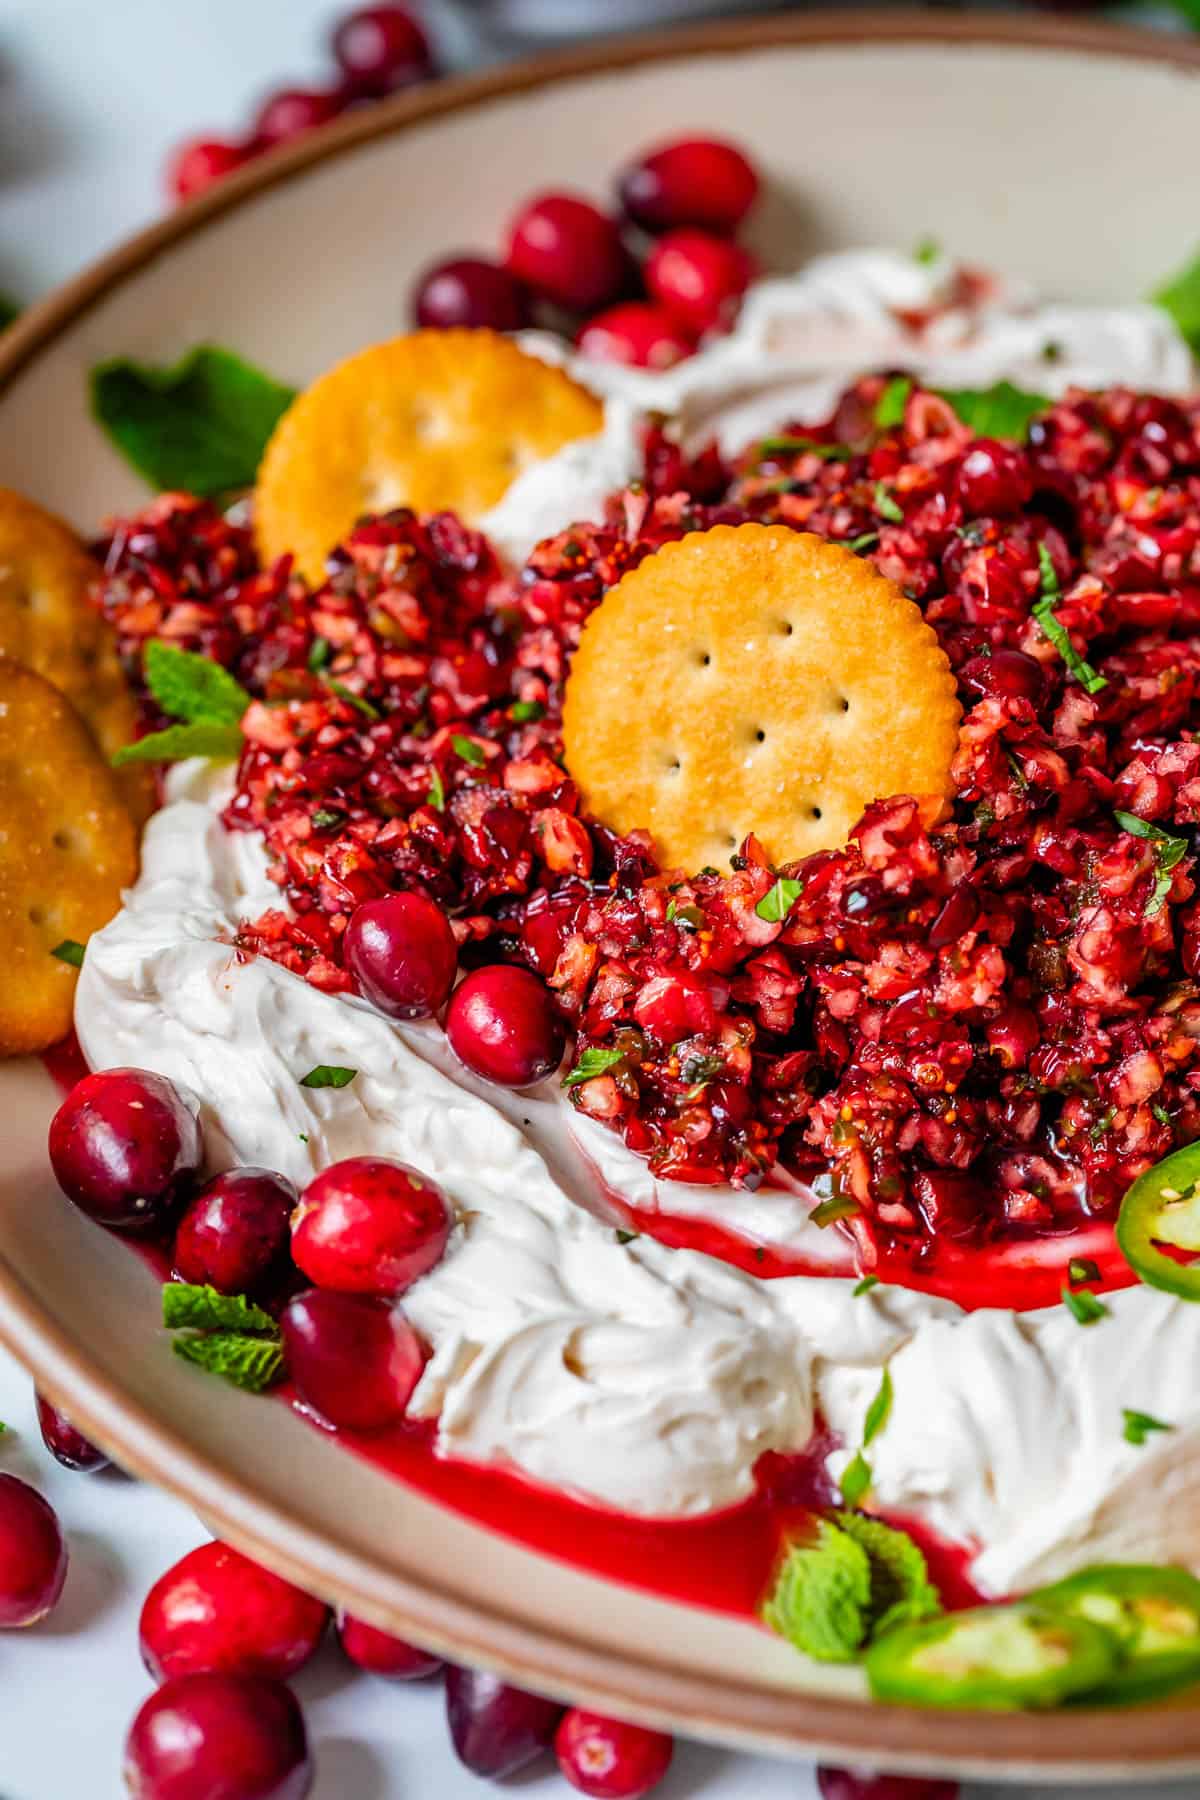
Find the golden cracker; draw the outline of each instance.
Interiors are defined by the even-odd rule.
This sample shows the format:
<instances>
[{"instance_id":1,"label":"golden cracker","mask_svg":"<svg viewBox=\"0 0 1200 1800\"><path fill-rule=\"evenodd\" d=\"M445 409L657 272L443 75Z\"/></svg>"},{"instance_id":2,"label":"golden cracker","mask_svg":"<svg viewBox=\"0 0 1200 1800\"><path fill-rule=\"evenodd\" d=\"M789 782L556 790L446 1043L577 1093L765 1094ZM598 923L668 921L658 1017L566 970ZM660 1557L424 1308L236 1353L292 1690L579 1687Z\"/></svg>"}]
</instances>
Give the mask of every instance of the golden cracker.
<instances>
[{"instance_id":1,"label":"golden cracker","mask_svg":"<svg viewBox=\"0 0 1200 1800\"><path fill-rule=\"evenodd\" d=\"M64 940L83 942L113 916L120 904L121 890L133 880L137 867L137 835L114 778L81 718L55 686L28 668L0 655L0 937L5 945L0 985L0 1055L41 1051L65 1035L71 1024L77 971L51 953Z\"/></svg>"},{"instance_id":2,"label":"golden cracker","mask_svg":"<svg viewBox=\"0 0 1200 1800\"><path fill-rule=\"evenodd\" d=\"M572 440L599 433L604 419L601 403L562 371L526 354L507 338L487 330L422 330L370 347L336 366L300 395L280 420L263 457L255 493L255 528L260 554L268 564L289 550L310 582L323 579L325 557L361 516L407 505L421 514L451 509L472 524L500 500L517 474L528 464L551 455Z\"/></svg>"},{"instance_id":3,"label":"golden cracker","mask_svg":"<svg viewBox=\"0 0 1200 1800\"><path fill-rule=\"evenodd\" d=\"M583 629L566 687L563 729L567 764L590 812L620 832L646 828L671 867L723 866L746 834L753 831L776 866L843 843L869 801L894 794L946 795L960 712L949 662L918 608L867 562L841 547L782 526L720 526L667 544L632 570L606 595Z\"/></svg>"},{"instance_id":4,"label":"golden cracker","mask_svg":"<svg viewBox=\"0 0 1200 1800\"><path fill-rule=\"evenodd\" d=\"M68 525L17 493L0 487L0 652L27 666L58 687L85 720L107 758L136 735L137 707L121 668L113 632L88 597L101 572ZM118 776L118 785L137 823L144 823L155 805L154 779L147 768L132 766Z\"/></svg>"}]
</instances>

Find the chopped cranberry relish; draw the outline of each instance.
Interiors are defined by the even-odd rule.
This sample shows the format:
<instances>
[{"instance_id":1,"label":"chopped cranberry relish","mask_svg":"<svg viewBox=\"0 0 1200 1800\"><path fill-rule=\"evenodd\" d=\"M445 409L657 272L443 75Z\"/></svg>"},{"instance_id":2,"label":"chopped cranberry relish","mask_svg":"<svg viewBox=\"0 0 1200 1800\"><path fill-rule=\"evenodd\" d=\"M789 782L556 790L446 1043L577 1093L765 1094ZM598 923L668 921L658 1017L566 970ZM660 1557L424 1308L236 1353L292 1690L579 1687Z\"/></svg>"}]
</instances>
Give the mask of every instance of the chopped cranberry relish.
<instances>
[{"instance_id":1,"label":"chopped cranberry relish","mask_svg":"<svg viewBox=\"0 0 1200 1800\"><path fill-rule=\"evenodd\" d=\"M941 397L912 388L897 426L873 424L885 381L859 381L824 425L770 440L728 468L711 449L689 462L658 428L647 434L644 486L614 496L604 525L579 525L538 546L517 578L506 577L484 539L446 515L420 521L403 511L360 524L330 560L327 584L312 594L286 570L258 571L247 531L195 500L168 495L109 539L102 599L134 672L145 640L157 634L220 658L254 694L228 827L262 831L284 904L242 931L241 949L271 957L327 991L350 988L340 943L355 905L395 887L420 887L450 907L466 961L525 960L549 981L589 1057L569 1089L579 1110L612 1126L666 1178L757 1185L778 1160L829 1196L870 1263L883 1246L927 1267L940 1240L1059 1233L1112 1206L1129 1182L1178 1143L1200 1136L1200 928L1187 833L1200 817L1200 740L1190 729L1200 677L1200 407L1117 391L1069 398L1034 420L1026 448L975 437ZM846 846L774 872L748 839L727 874L660 872L648 843L586 820L558 758L561 689L583 620L625 569L685 531L750 518L782 522L857 546L922 605L958 674L965 713L948 815L938 822L902 796L871 805Z\"/></svg>"}]
</instances>

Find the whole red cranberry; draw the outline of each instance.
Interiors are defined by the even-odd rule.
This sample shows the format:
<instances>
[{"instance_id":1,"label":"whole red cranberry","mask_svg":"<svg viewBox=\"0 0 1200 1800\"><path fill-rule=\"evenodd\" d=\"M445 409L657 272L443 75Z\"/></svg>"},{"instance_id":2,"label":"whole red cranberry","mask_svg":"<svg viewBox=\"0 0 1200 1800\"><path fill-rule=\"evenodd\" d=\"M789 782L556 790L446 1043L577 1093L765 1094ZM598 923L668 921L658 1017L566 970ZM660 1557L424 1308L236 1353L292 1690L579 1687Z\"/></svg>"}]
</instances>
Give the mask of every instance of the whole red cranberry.
<instances>
[{"instance_id":1,"label":"whole red cranberry","mask_svg":"<svg viewBox=\"0 0 1200 1800\"><path fill-rule=\"evenodd\" d=\"M733 145L717 139L682 139L651 152L623 172L618 183L620 202L627 215L648 231L657 232L691 225L723 234L733 234L758 197L759 177L746 156Z\"/></svg>"},{"instance_id":2,"label":"whole red cranberry","mask_svg":"<svg viewBox=\"0 0 1200 1800\"><path fill-rule=\"evenodd\" d=\"M820 1766L817 1770L817 1783L823 1800L957 1800L959 1785L955 1781L874 1773L864 1770Z\"/></svg>"},{"instance_id":3,"label":"whole red cranberry","mask_svg":"<svg viewBox=\"0 0 1200 1800\"><path fill-rule=\"evenodd\" d=\"M452 995L446 1018L446 1035L455 1054L474 1073L503 1087L522 1088L541 1080L558 1066L565 1044L565 1029L547 989L529 970L507 965L492 965L468 974Z\"/></svg>"},{"instance_id":4,"label":"whole red cranberry","mask_svg":"<svg viewBox=\"0 0 1200 1800\"><path fill-rule=\"evenodd\" d=\"M124 1781L134 1800L302 1800L312 1791L313 1769L302 1713L294 1695L283 1683L265 1678L206 1673L171 1679L150 1696L136 1715L127 1737L124 1756Z\"/></svg>"},{"instance_id":5,"label":"whole red cranberry","mask_svg":"<svg viewBox=\"0 0 1200 1800\"><path fill-rule=\"evenodd\" d=\"M289 1218L299 1198L296 1188L285 1178L266 1169L247 1167L224 1172L206 1185L189 1204L177 1229L174 1247L174 1269L184 1282L210 1285L225 1294L254 1294L282 1267L289 1240Z\"/></svg>"},{"instance_id":6,"label":"whole red cranberry","mask_svg":"<svg viewBox=\"0 0 1200 1800\"><path fill-rule=\"evenodd\" d=\"M399 1422L424 1367L420 1341L394 1305L383 1297L310 1289L291 1300L280 1317L289 1374L304 1403L333 1427L372 1433Z\"/></svg>"},{"instance_id":7,"label":"whole red cranberry","mask_svg":"<svg viewBox=\"0 0 1200 1800\"><path fill-rule=\"evenodd\" d=\"M185 1193L200 1166L202 1148L196 1106L161 1075L129 1067L93 1073L77 1083L55 1114L49 1130L49 1157L57 1180L64 1193L94 1220L117 1229L140 1231L158 1224Z\"/></svg>"},{"instance_id":8,"label":"whole red cranberry","mask_svg":"<svg viewBox=\"0 0 1200 1800\"><path fill-rule=\"evenodd\" d=\"M438 263L420 277L414 288L413 313L417 325L443 329L459 327L486 328L501 332L517 331L531 323L532 315L527 292L508 270L496 263L479 257L463 256Z\"/></svg>"},{"instance_id":9,"label":"whole red cranberry","mask_svg":"<svg viewBox=\"0 0 1200 1800\"><path fill-rule=\"evenodd\" d=\"M665 369L690 356L696 348L695 337L664 309L646 302L629 301L604 310L585 322L576 338L577 347L585 355L599 360L652 369Z\"/></svg>"},{"instance_id":10,"label":"whole red cranberry","mask_svg":"<svg viewBox=\"0 0 1200 1800\"><path fill-rule=\"evenodd\" d=\"M177 201L188 200L246 164L254 153L253 147L248 144L200 138L187 141L174 152L168 164L166 179L169 193Z\"/></svg>"},{"instance_id":11,"label":"whole red cranberry","mask_svg":"<svg viewBox=\"0 0 1200 1800\"><path fill-rule=\"evenodd\" d=\"M338 1629L342 1649L352 1662L365 1671L387 1679L405 1681L420 1679L436 1674L444 1666L441 1659L405 1641L348 1614L339 1616Z\"/></svg>"},{"instance_id":12,"label":"whole red cranberry","mask_svg":"<svg viewBox=\"0 0 1200 1800\"><path fill-rule=\"evenodd\" d=\"M672 1760L674 1744L669 1735L619 1721L574 1707L565 1715L556 1734L555 1747L560 1769L570 1784L583 1793L601 1800L640 1800L662 1781Z\"/></svg>"},{"instance_id":13,"label":"whole red cranberry","mask_svg":"<svg viewBox=\"0 0 1200 1800\"><path fill-rule=\"evenodd\" d=\"M11 1474L0 1475L0 1628L24 1627L36 1623L50 1612L60 1598L68 1569L68 1553L54 1508L33 1488Z\"/></svg>"},{"instance_id":14,"label":"whole red cranberry","mask_svg":"<svg viewBox=\"0 0 1200 1800\"><path fill-rule=\"evenodd\" d=\"M503 1682L498 1676L449 1665L446 1671L446 1698L449 1729L456 1754L471 1772L489 1779L503 1779L528 1765L550 1747L563 1712L561 1705Z\"/></svg>"},{"instance_id":15,"label":"whole red cranberry","mask_svg":"<svg viewBox=\"0 0 1200 1800\"><path fill-rule=\"evenodd\" d=\"M312 1657L324 1634L330 1613L324 1604L221 1541L201 1545L174 1564L151 1588L140 1613L139 1635L142 1660L157 1681L206 1672L288 1679Z\"/></svg>"},{"instance_id":16,"label":"whole red cranberry","mask_svg":"<svg viewBox=\"0 0 1200 1800\"><path fill-rule=\"evenodd\" d=\"M972 657L960 668L958 680L968 693L978 698L992 697L1028 699L1036 708L1045 697L1048 687L1048 678L1041 664L1035 659L1018 650L1002 647L992 651L990 655L980 654Z\"/></svg>"},{"instance_id":17,"label":"whole red cranberry","mask_svg":"<svg viewBox=\"0 0 1200 1800\"><path fill-rule=\"evenodd\" d=\"M54 1458L64 1467L81 1472L96 1472L109 1466L108 1456L79 1432L62 1413L39 1393L36 1397L37 1416L44 1444Z\"/></svg>"},{"instance_id":18,"label":"whole red cranberry","mask_svg":"<svg viewBox=\"0 0 1200 1800\"><path fill-rule=\"evenodd\" d=\"M308 1184L291 1218L293 1261L316 1286L348 1293L398 1294L430 1270L442 1257L456 1216L450 1203L435 1183L398 1161L380 1157L356 1157L333 1164Z\"/></svg>"},{"instance_id":19,"label":"whole red cranberry","mask_svg":"<svg viewBox=\"0 0 1200 1800\"><path fill-rule=\"evenodd\" d=\"M668 313L697 335L730 323L745 290L757 271L756 261L748 252L729 240L692 228L684 228L667 233L655 246L645 265L645 278L650 293Z\"/></svg>"},{"instance_id":20,"label":"whole red cranberry","mask_svg":"<svg viewBox=\"0 0 1200 1800\"><path fill-rule=\"evenodd\" d=\"M362 994L390 1017L413 1020L430 1017L445 1004L454 981L458 956L456 938L444 910L434 901L416 892L396 892L364 902L354 910L344 936L344 959Z\"/></svg>"},{"instance_id":21,"label":"whole red cranberry","mask_svg":"<svg viewBox=\"0 0 1200 1800\"><path fill-rule=\"evenodd\" d=\"M570 194L541 194L525 206L511 224L505 264L513 275L535 292L568 310L588 313L616 299L626 281L629 263L616 222L587 200Z\"/></svg>"},{"instance_id":22,"label":"whole red cranberry","mask_svg":"<svg viewBox=\"0 0 1200 1800\"><path fill-rule=\"evenodd\" d=\"M1003 516L1019 512L1029 500L1033 490L1032 474L1025 452L1017 446L992 439L980 438L970 445L959 466L956 482L958 496L967 512L978 517Z\"/></svg>"},{"instance_id":23,"label":"whole red cranberry","mask_svg":"<svg viewBox=\"0 0 1200 1800\"><path fill-rule=\"evenodd\" d=\"M330 121L340 113L343 107L342 97L334 91L297 89L284 89L268 97L258 113L253 130L255 142L261 147L269 148L291 141Z\"/></svg>"},{"instance_id":24,"label":"whole red cranberry","mask_svg":"<svg viewBox=\"0 0 1200 1800\"><path fill-rule=\"evenodd\" d=\"M349 87L361 94L379 96L428 77L434 72L429 42L411 12L399 5L377 5L360 8L350 13L336 27L332 42L333 53Z\"/></svg>"}]
</instances>

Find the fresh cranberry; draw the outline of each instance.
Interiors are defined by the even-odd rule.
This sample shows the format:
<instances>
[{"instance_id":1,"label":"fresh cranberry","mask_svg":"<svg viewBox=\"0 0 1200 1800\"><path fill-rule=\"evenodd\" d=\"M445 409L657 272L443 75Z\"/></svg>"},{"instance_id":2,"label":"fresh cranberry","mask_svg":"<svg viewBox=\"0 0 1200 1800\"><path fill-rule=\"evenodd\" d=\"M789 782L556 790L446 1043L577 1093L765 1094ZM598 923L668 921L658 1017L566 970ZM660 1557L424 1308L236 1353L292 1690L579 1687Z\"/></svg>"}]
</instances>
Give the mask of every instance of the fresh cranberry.
<instances>
[{"instance_id":1,"label":"fresh cranberry","mask_svg":"<svg viewBox=\"0 0 1200 1800\"><path fill-rule=\"evenodd\" d=\"M467 975L452 995L446 1018L446 1035L455 1054L474 1073L503 1087L522 1088L535 1084L557 1068L565 1045L565 1030L546 987L527 969L495 964Z\"/></svg>"},{"instance_id":2,"label":"fresh cranberry","mask_svg":"<svg viewBox=\"0 0 1200 1800\"><path fill-rule=\"evenodd\" d=\"M459 257L439 263L421 275L414 289L413 314L419 326L445 329L459 327L487 328L501 332L512 332L531 324L532 314L526 291L507 269L497 263L475 257Z\"/></svg>"},{"instance_id":3,"label":"fresh cranberry","mask_svg":"<svg viewBox=\"0 0 1200 1800\"><path fill-rule=\"evenodd\" d=\"M1033 489L1031 470L1025 453L1018 447L991 439L981 438L974 441L960 463L957 478L958 495L966 511L978 517L1003 516L1019 512L1030 499Z\"/></svg>"},{"instance_id":4,"label":"fresh cranberry","mask_svg":"<svg viewBox=\"0 0 1200 1800\"><path fill-rule=\"evenodd\" d=\"M180 146L172 156L167 168L167 183L170 194L178 201L188 200L245 165L254 153L252 147L246 144L212 139L193 139Z\"/></svg>"},{"instance_id":5,"label":"fresh cranberry","mask_svg":"<svg viewBox=\"0 0 1200 1800\"><path fill-rule=\"evenodd\" d=\"M324 1604L222 1542L216 1541L201 1545L174 1564L152 1587L141 1609L139 1632L142 1660L157 1681L206 1672L288 1678L310 1659L323 1637L330 1616Z\"/></svg>"},{"instance_id":6,"label":"fresh cranberry","mask_svg":"<svg viewBox=\"0 0 1200 1800\"><path fill-rule=\"evenodd\" d=\"M416 892L398 892L365 902L354 911L345 934L344 958L363 995L390 1017L410 1020L428 1018L441 1009L449 995L457 968L457 943L446 913L435 902Z\"/></svg>"},{"instance_id":7,"label":"fresh cranberry","mask_svg":"<svg viewBox=\"0 0 1200 1800\"><path fill-rule=\"evenodd\" d=\"M760 178L744 154L733 145L716 139L684 139L667 144L637 161L619 179L619 197L626 215L651 232L692 226L724 234L735 232L757 197Z\"/></svg>"},{"instance_id":8,"label":"fresh cranberry","mask_svg":"<svg viewBox=\"0 0 1200 1800\"><path fill-rule=\"evenodd\" d=\"M210 1285L225 1294L253 1294L264 1286L283 1265L289 1238L289 1218L299 1198L294 1185L283 1177L265 1169L246 1167L225 1172L207 1184L189 1204L176 1231L173 1267L184 1282Z\"/></svg>"},{"instance_id":9,"label":"fresh cranberry","mask_svg":"<svg viewBox=\"0 0 1200 1800\"><path fill-rule=\"evenodd\" d=\"M333 1427L372 1433L399 1421L423 1370L423 1354L415 1333L388 1299L312 1288L290 1300L280 1318L289 1374L304 1402Z\"/></svg>"},{"instance_id":10,"label":"fresh cranberry","mask_svg":"<svg viewBox=\"0 0 1200 1800\"><path fill-rule=\"evenodd\" d=\"M39 1393L36 1397L37 1416L44 1444L54 1458L64 1467L81 1472L96 1472L109 1466L109 1457L77 1430L64 1415Z\"/></svg>"},{"instance_id":11,"label":"fresh cranberry","mask_svg":"<svg viewBox=\"0 0 1200 1800\"><path fill-rule=\"evenodd\" d=\"M662 308L645 302L632 301L619 304L595 315L582 326L576 339L577 346L584 355L598 360L654 369L665 369L690 356L696 348L695 338Z\"/></svg>"},{"instance_id":12,"label":"fresh cranberry","mask_svg":"<svg viewBox=\"0 0 1200 1800\"><path fill-rule=\"evenodd\" d=\"M342 99L336 92L320 90L287 89L270 96L261 108L254 125L254 137L257 144L265 148L277 146L304 135L335 118L342 109Z\"/></svg>"},{"instance_id":13,"label":"fresh cranberry","mask_svg":"<svg viewBox=\"0 0 1200 1800\"><path fill-rule=\"evenodd\" d=\"M31 1626L49 1613L61 1595L67 1572L68 1554L56 1514L47 1501L32 1487L9 1473L0 1475L0 1628Z\"/></svg>"},{"instance_id":14,"label":"fresh cranberry","mask_svg":"<svg viewBox=\"0 0 1200 1800\"><path fill-rule=\"evenodd\" d=\"M1018 650L1000 647L990 654L972 656L959 671L959 682L969 693L979 697L1024 698L1036 705L1041 703L1048 686L1048 679L1041 665L1033 658Z\"/></svg>"},{"instance_id":15,"label":"fresh cranberry","mask_svg":"<svg viewBox=\"0 0 1200 1800\"><path fill-rule=\"evenodd\" d=\"M158 1224L184 1195L199 1168L202 1148L195 1104L159 1074L128 1068L120 1068L92 1074L77 1083L55 1114L49 1130L49 1155L56 1179L67 1196L94 1220L117 1229L140 1231Z\"/></svg>"},{"instance_id":16,"label":"fresh cranberry","mask_svg":"<svg viewBox=\"0 0 1200 1800\"><path fill-rule=\"evenodd\" d=\"M348 1614L339 1617L338 1628L342 1649L352 1662L365 1671L387 1679L405 1681L420 1679L436 1674L444 1666L441 1659L405 1641Z\"/></svg>"},{"instance_id":17,"label":"fresh cranberry","mask_svg":"<svg viewBox=\"0 0 1200 1800\"><path fill-rule=\"evenodd\" d=\"M377 5L356 9L337 25L332 42L333 53L349 86L364 95L382 95L426 78L434 71L430 48L424 33L408 9L395 5Z\"/></svg>"},{"instance_id":18,"label":"fresh cranberry","mask_svg":"<svg viewBox=\"0 0 1200 1800\"><path fill-rule=\"evenodd\" d=\"M360 1157L343 1160L322 1171L307 1187L291 1219L292 1258L307 1277L319 1287L348 1293L395 1294L403 1291L441 1260L454 1222L454 1210L437 1185L400 1162L382 1157Z\"/></svg>"},{"instance_id":19,"label":"fresh cranberry","mask_svg":"<svg viewBox=\"0 0 1200 1800\"><path fill-rule=\"evenodd\" d=\"M625 284L629 265L616 222L588 201L570 194L545 194L528 203L511 223L506 263L512 275L542 296L568 310L590 313L615 299Z\"/></svg>"},{"instance_id":20,"label":"fresh cranberry","mask_svg":"<svg viewBox=\"0 0 1200 1800\"><path fill-rule=\"evenodd\" d=\"M133 1800L303 1800L312 1790L313 1770L302 1713L294 1695L283 1683L265 1678L203 1672L168 1681L147 1699L133 1721L125 1744L124 1779Z\"/></svg>"},{"instance_id":21,"label":"fresh cranberry","mask_svg":"<svg viewBox=\"0 0 1200 1800\"><path fill-rule=\"evenodd\" d=\"M933 948L942 948L955 943L975 924L980 911L979 903L973 890L965 881L954 886L929 928L927 941Z\"/></svg>"},{"instance_id":22,"label":"fresh cranberry","mask_svg":"<svg viewBox=\"0 0 1200 1800\"><path fill-rule=\"evenodd\" d=\"M448 1665L446 1672L446 1699L448 1723L453 1744L460 1761L476 1775L500 1780L527 1766L550 1747L563 1714L562 1706L506 1683L493 1674Z\"/></svg>"},{"instance_id":23,"label":"fresh cranberry","mask_svg":"<svg viewBox=\"0 0 1200 1800\"><path fill-rule=\"evenodd\" d=\"M599 1800L640 1800L663 1780L672 1759L674 1744L669 1735L619 1721L574 1707L565 1715L556 1734L555 1747L561 1773L576 1789Z\"/></svg>"},{"instance_id":24,"label":"fresh cranberry","mask_svg":"<svg viewBox=\"0 0 1200 1800\"><path fill-rule=\"evenodd\" d=\"M957 1800L959 1785L955 1781L874 1773L864 1770L820 1766L817 1770L817 1783L823 1800Z\"/></svg>"},{"instance_id":25,"label":"fresh cranberry","mask_svg":"<svg viewBox=\"0 0 1200 1800\"><path fill-rule=\"evenodd\" d=\"M729 323L756 270L756 261L747 251L726 239L696 229L686 228L667 233L655 246L645 265L645 278L650 293L671 316L697 335Z\"/></svg>"}]
</instances>

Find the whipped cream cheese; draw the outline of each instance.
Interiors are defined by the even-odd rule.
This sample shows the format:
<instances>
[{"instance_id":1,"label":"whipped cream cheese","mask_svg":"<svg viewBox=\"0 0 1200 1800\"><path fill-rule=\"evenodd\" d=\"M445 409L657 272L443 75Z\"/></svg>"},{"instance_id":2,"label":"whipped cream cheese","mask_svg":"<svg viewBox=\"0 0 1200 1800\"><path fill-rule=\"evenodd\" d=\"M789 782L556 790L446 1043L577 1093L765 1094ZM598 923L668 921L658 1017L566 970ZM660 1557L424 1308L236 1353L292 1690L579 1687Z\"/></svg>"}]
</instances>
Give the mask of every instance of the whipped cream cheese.
<instances>
[{"instance_id":1,"label":"whipped cream cheese","mask_svg":"<svg viewBox=\"0 0 1200 1800\"><path fill-rule=\"evenodd\" d=\"M972 1576L990 1594L1018 1590L1103 1557L1178 1560L1200 1567L1200 1307L1140 1287L1108 1298L1108 1317L1085 1330L1063 1306L1036 1313L965 1312L945 1300L884 1285L856 1297L839 1235L812 1227L805 1189L746 1192L662 1183L610 1133L573 1113L554 1083L522 1096L485 1087L454 1062L436 1025L397 1026L360 1000L325 995L266 959L240 961L229 945L238 923L281 903L257 837L225 833L218 817L228 778L188 763L171 773L168 802L146 831L141 876L117 918L89 942L75 1008L80 1043L93 1068L129 1063L158 1070L198 1095L212 1164L264 1163L300 1183L335 1159L368 1151L401 1157L441 1182L459 1217L446 1257L401 1302L433 1351L412 1410L435 1419L442 1453L514 1468L630 1514L689 1517L747 1498L763 1451L803 1451L820 1416L843 1440L829 1465L836 1476L855 1449L885 1366L895 1389L890 1419L869 1449L878 1506L917 1517L974 1550ZM545 339L529 342L606 396L605 431L524 472L483 526L512 559L574 520L600 517L604 498L638 473L638 421L646 409L672 414L686 442L714 434L732 451L785 420L810 421L827 411L847 381L875 367L904 367L941 386L983 386L1004 376L1046 393L1118 381L1171 393L1193 386L1192 359L1169 318L1152 308L1041 307L1014 291L945 314L921 332L897 318L941 301L951 270L878 251L824 257L794 278L761 283L748 297L736 332L664 374L589 363ZM707 1217L758 1241L797 1249L830 1274L763 1282L699 1253L667 1250L646 1235L622 1244L611 1194L633 1207ZM1122 1435L1122 1408L1147 1411L1174 1427L1134 1447ZM306 1090L299 1078L319 1062L358 1070L346 1089Z\"/></svg>"}]
</instances>

